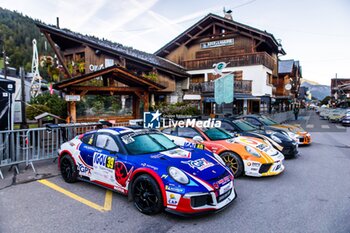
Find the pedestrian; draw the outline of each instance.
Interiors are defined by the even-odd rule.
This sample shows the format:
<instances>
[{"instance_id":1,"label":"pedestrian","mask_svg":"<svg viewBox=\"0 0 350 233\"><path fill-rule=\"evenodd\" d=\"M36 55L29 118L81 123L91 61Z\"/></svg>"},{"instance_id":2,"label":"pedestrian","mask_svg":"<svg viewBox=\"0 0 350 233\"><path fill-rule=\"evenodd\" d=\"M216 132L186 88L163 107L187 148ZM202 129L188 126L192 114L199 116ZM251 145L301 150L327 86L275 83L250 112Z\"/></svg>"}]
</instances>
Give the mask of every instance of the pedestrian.
<instances>
[{"instance_id":1,"label":"pedestrian","mask_svg":"<svg viewBox=\"0 0 350 233\"><path fill-rule=\"evenodd\" d=\"M298 120L299 109L300 108L296 106L294 109L295 120Z\"/></svg>"}]
</instances>

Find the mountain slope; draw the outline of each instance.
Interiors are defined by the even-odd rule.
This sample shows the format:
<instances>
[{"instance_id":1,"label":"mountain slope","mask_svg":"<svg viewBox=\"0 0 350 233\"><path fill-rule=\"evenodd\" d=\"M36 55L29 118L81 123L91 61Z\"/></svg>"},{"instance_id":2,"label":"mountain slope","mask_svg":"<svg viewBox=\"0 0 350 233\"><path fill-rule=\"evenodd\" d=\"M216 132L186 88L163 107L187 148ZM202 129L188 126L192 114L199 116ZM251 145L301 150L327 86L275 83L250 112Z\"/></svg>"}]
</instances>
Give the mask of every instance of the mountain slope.
<instances>
[{"instance_id":1,"label":"mountain slope","mask_svg":"<svg viewBox=\"0 0 350 233\"><path fill-rule=\"evenodd\" d=\"M304 81L301 85L301 86L306 87L308 87L310 92L311 92L312 96L320 100L324 99L324 97L329 96L331 92L331 90L330 86L324 85L314 84L307 82L309 81Z\"/></svg>"},{"instance_id":2,"label":"mountain slope","mask_svg":"<svg viewBox=\"0 0 350 233\"><path fill-rule=\"evenodd\" d=\"M14 67L18 69L20 66L24 66L27 72L31 70L32 54L32 40L35 39L37 40L37 44L39 55L42 55L46 53L45 49L45 37L41 35L39 30L34 23L36 21L29 17L17 12L4 9L0 7L0 47L3 48L3 45L6 51L6 55L10 58L9 66Z\"/></svg>"}]
</instances>

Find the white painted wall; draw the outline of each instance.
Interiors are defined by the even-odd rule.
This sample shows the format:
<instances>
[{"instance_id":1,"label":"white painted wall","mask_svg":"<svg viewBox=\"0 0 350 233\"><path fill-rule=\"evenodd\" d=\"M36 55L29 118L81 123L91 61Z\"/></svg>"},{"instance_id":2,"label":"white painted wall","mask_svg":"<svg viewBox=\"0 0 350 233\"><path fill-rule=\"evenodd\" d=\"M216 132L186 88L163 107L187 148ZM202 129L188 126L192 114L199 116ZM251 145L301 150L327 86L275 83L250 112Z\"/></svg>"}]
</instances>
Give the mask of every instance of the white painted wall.
<instances>
[{"instance_id":1,"label":"white painted wall","mask_svg":"<svg viewBox=\"0 0 350 233\"><path fill-rule=\"evenodd\" d=\"M243 80L252 80L252 95L255 96L272 95L272 86L267 85L266 83L267 73L272 74L271 70L262 65L252 65L254 66L232 67L226 67L223 72L227 72L242 71L243 73ZM206 78L209 73L213 73L213 69L206 69L202 70L196 70L186 71L190 74L204 74Z\"/></svg>"}]
</instances>

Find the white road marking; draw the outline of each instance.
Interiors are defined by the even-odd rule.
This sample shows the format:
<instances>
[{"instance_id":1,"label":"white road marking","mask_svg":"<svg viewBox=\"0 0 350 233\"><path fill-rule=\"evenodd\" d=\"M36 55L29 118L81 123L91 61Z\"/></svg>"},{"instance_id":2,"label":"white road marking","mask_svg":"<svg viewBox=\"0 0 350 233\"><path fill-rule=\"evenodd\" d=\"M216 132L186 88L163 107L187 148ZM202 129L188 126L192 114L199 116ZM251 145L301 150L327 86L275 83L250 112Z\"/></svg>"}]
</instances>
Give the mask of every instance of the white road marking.
<instances>
[{"instance_id":1,"label":"white road marking","mask_svg":"<svg viewBox=\"0 0 350 233\"><path fill-rule=\"evenodd\" d=\"M314 128L314 125L313 124L309 124L305 127L308 128Z\"/></svg>"},{"instance_id":2,"label":"white road marking","mask_svg":"<svg viewBox=\"0 0 350 233\"><path fill-rule=\"evenodd\" d=\"M329 129L330 128L329 125L321 125L321 128L325 129Z\"/></svg>"},{"instance_id":3,"label":"white road marking","mask_svg":"<svg viewBox=\"0 0 350 233\"><path fill-rule=\"evenodd\" d=\"M345 129L345 127L340 125L336 125L335 124L336 128L341 129Z\"/></svg>"}]
</instances>

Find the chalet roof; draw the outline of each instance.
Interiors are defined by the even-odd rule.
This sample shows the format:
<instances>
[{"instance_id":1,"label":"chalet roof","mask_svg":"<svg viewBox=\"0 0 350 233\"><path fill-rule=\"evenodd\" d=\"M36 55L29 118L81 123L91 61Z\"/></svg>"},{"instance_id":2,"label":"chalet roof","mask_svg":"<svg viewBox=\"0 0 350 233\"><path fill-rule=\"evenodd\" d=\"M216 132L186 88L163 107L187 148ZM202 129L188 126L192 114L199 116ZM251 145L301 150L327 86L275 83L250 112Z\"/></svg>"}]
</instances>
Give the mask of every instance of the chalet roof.
<instances>
[{"instance_id":1,"label":"chalet roof","mask_svg":"<svg viewBox=\"0 0 350 233\"><path fill-rule=\"evenodd\" d=\"M232 26L239 30L249 31L249 32L260 36L271 42L272 45L276 47L276 51L278 49L279 43L272 34L267 32L235 21L210 13L192 26L186 30L174 39L165 45L153 54L155 54L160 56L164 56L164 51L171 51L176 44L181 43L181 41L186 41L191 39L190 35L194 35L204 28L204 26L209 24L210 22L217 21L222 22L226 25ZM282 54L286 54L283 49L279 52Z\"/></svg>"},{"instance_id":2,"label":"chalet roof","mask_svg":"<svg viewBox=\"0 0 350 233\"><path fill-rule=\"evenodd\" d=\"M37 120L44 118L48 116L52 116L51 117L59 119L60 117L50 113L46 112L43 113L34 117L36 121Z\"/></svg>"},{"instance_id":3,"label":"chalet roof","mask_svg":"<svg viewBox=\"0 0 350 233\"><path fill-rule=\"evenodd\" d=\"M299 69L299 73L301 77L302 76L301 71L300 61L296 61L292 59L289 60L280 60L278 63L278 73L281 74L289 74L293 72L293 67L296 67L294 68Z\"/></svg>"},{"instance_id":4,"label":"chalet roof","mask_svg":"<svg viewBox=\"0 0 350 233\"><path fill-rule=\"evenodd\" d=\"M77 42L82 42L106 51L110 53L115 53L123 56L126 58L150 65L160 69L166 72L171 72L181 77L188 77L189 75L183 67L168 60L158 56L135 49L134 48L125 46L121 44L117 43L104 39L100 39L94 36L84 35L72 31L68 29L60 29L54 26L48 25L41 23L36 22L36 26L40 28L41 31L45 31L52 34L70 39Z\"/></svg>"},{"instance_id":5,"label":"chalet roof","mask_svg":"<svg viewBox=\"0 0 350 233\"><path fill-rule=\"evenodd\" d=\"M120 66L115 65L110 67L109 67L90 73L75 77L58 82L53 85L53 88L58 89L63 89L68 87L72 85L82 83L97 77L107 75L114 75L117 81L118 81L130 86L146 87L146 89L151 89L160 90L166 88L166 87L162 85L147 78L140 76L136 74L130 73L130 71Z\"/></svg>"},{"instance_id":6,"label":"chalet roof","mask_svg":"<svg viewBox=\"0 0 350 233\"><path fill-rule=\"evenodd\" d=\"M294 64L294 60L280 60L278 63L278 73L281 74L288 74L292 72Z\"/></svg>"}]
</instances>

